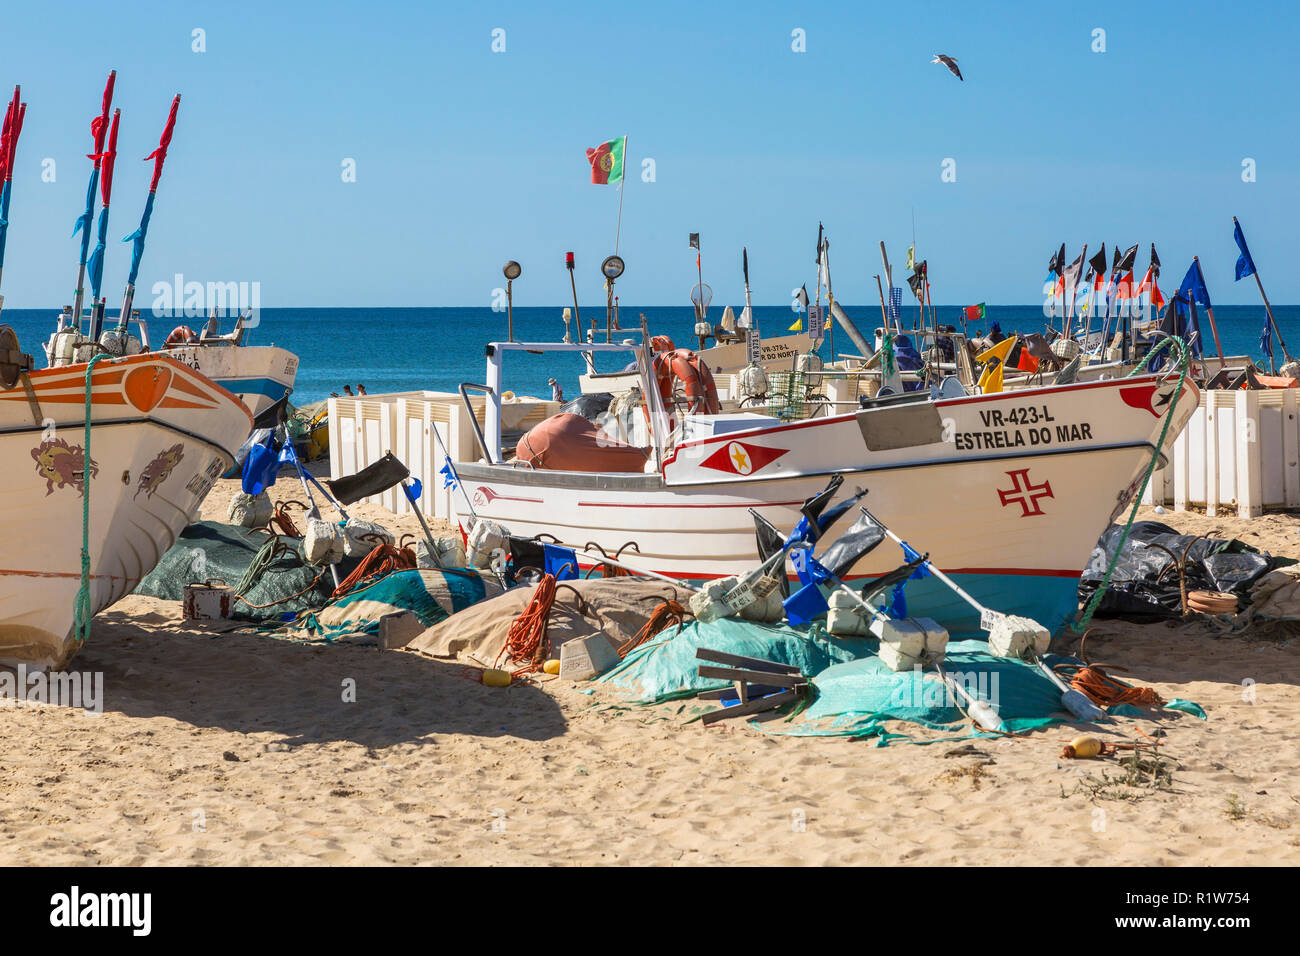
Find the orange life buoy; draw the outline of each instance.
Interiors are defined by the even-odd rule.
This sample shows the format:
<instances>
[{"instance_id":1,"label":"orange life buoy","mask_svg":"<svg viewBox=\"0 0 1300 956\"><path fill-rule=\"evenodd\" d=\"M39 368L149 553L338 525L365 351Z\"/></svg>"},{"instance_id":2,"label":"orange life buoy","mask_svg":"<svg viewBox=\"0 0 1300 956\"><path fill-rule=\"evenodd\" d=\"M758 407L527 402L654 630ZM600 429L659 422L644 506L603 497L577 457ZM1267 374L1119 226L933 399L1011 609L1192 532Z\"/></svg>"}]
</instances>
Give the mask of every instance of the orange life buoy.
<instances>
[{"instance_id":1,"label":"orange life buoy","mask_svg":"<svg viewBox=\"0 0 1300 956\"><path fill-rule=\"evenodd\" d=\"M186 345L196 344L198 341L198 336L190 327L182 325L174 328L167 338L164 342L164 348L168 348Z\"/></svg>"},{"instance_id":2,"label":"orange life buoy","mask_svg":"<svg viewBox=\"0 0 1300 956\"><path fill-rule=\"evenodd\" d=\"M672 352L676 351L676 347L671 338L665 335L657 335L651 338L651 345L652 349L655 353L664 352Z\"/></svg>"},{"instance_id":3,"label":"orange life buoy","mask_svg":"<svg viewBox=\"0 0 1300 956\"><path fill-rule=\"evenodd\" d=\"M686 396L690 403L688 411L692 413L719 414L721 410L721 404L712 374L706 363L702 362L695 353L687 349L676 350L656 353L653 362L655 374L661 396L666 406L671 407L674 384L674 379L682 383Z\"/></svg>"}]
</instances>

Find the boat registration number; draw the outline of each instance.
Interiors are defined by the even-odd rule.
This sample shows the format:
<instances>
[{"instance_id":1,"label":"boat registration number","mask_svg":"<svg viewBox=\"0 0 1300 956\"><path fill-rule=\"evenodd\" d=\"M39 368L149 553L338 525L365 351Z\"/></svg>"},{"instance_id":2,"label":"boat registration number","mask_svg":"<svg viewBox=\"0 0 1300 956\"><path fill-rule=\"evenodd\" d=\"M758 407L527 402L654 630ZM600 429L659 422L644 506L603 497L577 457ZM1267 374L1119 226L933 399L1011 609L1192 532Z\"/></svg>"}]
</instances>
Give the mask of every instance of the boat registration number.
<instances>
[{"instance_id":1,"label":"boat registration number","mask_svg":"<svg viewBox=\"0 0 1300 956\"><path fill-rule=\"evenodd\" d=\"M1054 444L1065 444L1095 439L1091 422L1062 423L1045 404L978 410L980 429L958 430L955 420L949 419L946 423L948 435L958 451L976 451L1025 447L1039 447Z\"/></svg>"}]
</instances>

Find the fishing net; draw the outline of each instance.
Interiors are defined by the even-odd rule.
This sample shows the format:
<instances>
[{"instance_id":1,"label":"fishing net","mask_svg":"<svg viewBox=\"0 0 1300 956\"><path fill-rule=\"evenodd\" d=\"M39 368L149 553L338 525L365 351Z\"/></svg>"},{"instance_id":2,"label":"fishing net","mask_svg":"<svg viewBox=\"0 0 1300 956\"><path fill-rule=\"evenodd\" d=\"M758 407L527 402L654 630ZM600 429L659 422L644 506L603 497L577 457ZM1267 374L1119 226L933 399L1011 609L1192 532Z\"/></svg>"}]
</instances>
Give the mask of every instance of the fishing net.
<instances>
[{"instance_id":1,"label":"fishing net","mask_svg":"<svg viewBox=\"0 0 1300 956\"><path fill-rule=\"evenodd\" d=\"M486 598L498 596L503 589L496 580L475 570L461 569L450 570L412 569L392 573L369 585L363 586L320 609L300 616L286 635L297 639L335 641L344 638L372 638L378 634L380 617L405 611L413 613L426 628L434 625Z\"/></svg>"},{"instance_id":2,"label":"fishing net","mask_svg":"<svg viewBox=\"0 0 1300 956\"><path fill-rule=\"evenodd\" d=\"M877 738L880 747L897 740L924 743L981 736L934 670L891 671L877 656L878 642L873 638L836 639L817 625L799 629L726 619L706 623L695 622L666 630L628 655L620 665L596 679L639 703L656 703L727 687L727 680L699 677L696 650L702 648L790 665L813 679L814 695L804 706L753 724L768 733L801 736L839 736ZM1037 667L1019 660L992 656L984 639L949 642L942 670L974 698L994 704L1006 730L1015 733L1040 728L1068 719L1059 690ZM1205 712L1193 702L1176 699L1165 703L1165 709L1183 711L1205 720ZM890 721L916 724L942 735L912 738ZM1121 704L1110 711L1111 715L1152 718L1152 712ZM1044 661L1051 665L1074 659L1045 655Z\"/></svg>"},{"instance_id":3,"label":"fishing net","mask_svg":"<svg viewBox=\"0 0 1300 956\"><path fill-rule=\"evenodd\" d=\"M768 373L767 414L785 420L799 420L807 417L807 402L808 384L807 373L803 371L774 371Z\"/></svg>"},{"instance_id":4,"label":"fishing net","mask_svg":"<svg viewBox=\"0 0 1300 956\"><path fill-rule=\"evenodd\" d=\"M183 600L185 585L193 583L220 582L234 590L244 580L268 539L265 534L250 532L246 527L202 520L188 526L154 568L138 585L135 593L175 601ZM264 555L243 593L243 600L232 601L232 619L258 622L282 619L284 615L325 606L334 587L329 571L307 565L302 556L301 543L295 539L282 538L284 548L273 556ZM355 563L340 567L340 575L348 573Z\"/></svg>"},{"instance_id":5,"label":"fishing net","mask_svg":"<svg viewBox=\"0 0 1300 956\"><path fill-rule=\"evenodd\" d=\"M679 628L671 628L629 653L623 662L597 679L630 694L639 702L650 703L695 695L698 691L722 688L729 684L724 680L699 677L696 650L701 647L733 654L757 658L797 667L804 674L816 674L835 664L853 660L858 654L869 653L866 642L859 640L841 640L828 635L822 628L800 629L725 618L706 623L694 621Z\"/></svg>"}]
</instances>

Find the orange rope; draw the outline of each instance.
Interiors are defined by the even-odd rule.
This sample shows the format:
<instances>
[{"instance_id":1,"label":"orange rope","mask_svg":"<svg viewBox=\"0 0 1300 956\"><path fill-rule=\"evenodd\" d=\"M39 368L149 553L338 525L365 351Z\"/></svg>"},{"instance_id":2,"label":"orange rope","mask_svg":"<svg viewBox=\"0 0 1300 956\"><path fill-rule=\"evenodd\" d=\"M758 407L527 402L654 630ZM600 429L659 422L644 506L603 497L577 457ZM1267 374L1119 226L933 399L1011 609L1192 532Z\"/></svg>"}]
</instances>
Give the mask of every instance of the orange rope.
<instances>
[{"instance_id":1,"label":"orange rope","mask_svg":"<svg viewBox=\"0 0 1300 956\"><path fill-rule=\"evenodd\" d=\"M618 649L619 658L625 658L634 649L649 641L669 626L674 625L681 626L686 610L678 601L669 599L658 606L636 635Z\"/></svg>"},{"instance_id":2,"label":"orange rope","mask_svg":"<svg viewBox=\"0 0 1300 956\"><path fill-rule=\"evenodd\" d=\"M539 582L529 603L509 627L506 643L494 664L494 668L499 665L503 656L514 662L523 662L523 666L512 672L516 676L540 670L549 652L549 642L546 631L549 614L555 598L556 582L554 575L546 574Z\"/></svg>"},{"instance_id":3,"label":"orange rope","mask_svg":"<svg viewBox=\"0 0 1300 956\"><path fill-rule=\"evenodd\" d=\"M1106 707L1121 703L1152 707L1164 705L1164 701L1153 688L1130 686L1108 675L1098 666L1094 665L1081 668L1070 677L1071 686L1086 696L1096 705Z\"/></svg>"},{"instance_id":4,"label":"orange rope","mask_svg":"<svg viewBox=\"0 0 1300 956\"><path fill-rule=\"evenodd\" d=\"M416 565L415 555L410 548L399 549L389 544L380 544L374 548L334 591L330 598L335 599L347 595L369 579L383 577L396 571L415 569Z\"/></svg>"}]
</instances>

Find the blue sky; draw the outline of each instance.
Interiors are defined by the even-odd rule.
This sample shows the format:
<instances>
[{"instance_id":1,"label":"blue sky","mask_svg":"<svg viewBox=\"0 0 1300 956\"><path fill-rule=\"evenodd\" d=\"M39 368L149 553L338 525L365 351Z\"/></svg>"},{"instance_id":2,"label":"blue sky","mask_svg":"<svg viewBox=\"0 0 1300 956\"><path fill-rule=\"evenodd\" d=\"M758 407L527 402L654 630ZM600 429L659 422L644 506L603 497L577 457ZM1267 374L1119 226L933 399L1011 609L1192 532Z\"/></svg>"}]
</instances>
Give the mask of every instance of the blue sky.
<instances>
[{"instance_id":1,"label":"blue sky","mask_svg":"<svg viewBox=\"0 0 1300 956\"><path fill-rule=\"evenodd\" d=\"M628 265L617 290L627 304L685 304L696 273L686 234L702 233L704 272L720 303L741 301L740 246L749 245L755 303L784 304L800 283L813 281L817 221L826 223L837 297L849 303L875 302L881 238L899 273L915 215L918 255L929 259L935 302L1036 303L1053 248L1142 243L1157 242L1168 290L1199 253L1215 302L1257 302L1253 282L1232 283L1231 216L1240 216L1272 300L1300 302L1295 230L1300 194L1296 10L1284 4L1146 3L732 3L576 4L551 13L527 4L233 2L215 3L57 3L5 5L0 85L22 84L29 111L19 148L3 292L10 307L56 306L72 300L77 246L69 237L88 179L89 127L109 68L119 70L116 102L123 112L110 235L115 241L135 229L148 184L149 164L173 92L184 95L139 281L143 298L154 280L260 281L263 306L489 305L507 257L523 263L517 305L560 305L569 295L563 252L576 251L582 302L604 303L598 264L613 249L618 189L590 185L584 149L624 132L630 135L620 251ZM128 267L128 246L117 244L108 257L104 286L115 305ZM967 82L928 62L936 50L958 57ZM956 182L940 182L943 159L956 160ZM356 160L357 182L341 181L343 159ZM43 159L56 160L56 182L41 182ZM1242 159L1255 159L1257 181L1242 182ZM505 29L505 53L492 52L493 29ZM806 31L806 53L792 52L794 29ZM205 30L206 52L192 52L193 29ZM1105 53L1092 52L1094 28L1105 29ZM655 182L641 181L643 159L655 160Z\"/></svg>"}]
</instances>

